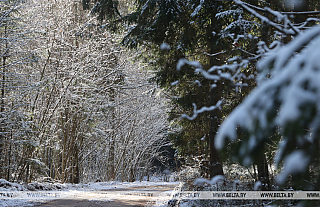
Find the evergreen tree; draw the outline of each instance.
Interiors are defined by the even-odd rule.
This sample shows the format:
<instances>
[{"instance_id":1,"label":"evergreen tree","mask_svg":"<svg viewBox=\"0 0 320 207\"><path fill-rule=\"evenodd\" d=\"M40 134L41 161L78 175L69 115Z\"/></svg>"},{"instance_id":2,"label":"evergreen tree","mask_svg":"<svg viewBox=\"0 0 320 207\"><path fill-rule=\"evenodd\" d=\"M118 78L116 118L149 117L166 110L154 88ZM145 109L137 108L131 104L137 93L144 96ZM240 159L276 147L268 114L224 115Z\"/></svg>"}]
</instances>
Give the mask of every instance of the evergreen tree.
<instances>
[{"instance_id":1,"label":"evergreen tree","mask_svg":"<svg viewBox=\"0 0 320 207\"><path fill-rule=\"evenodd\" d=\"M279 45L270 49L263 44L262 57L266 57L258 62L259 73L258 78L259 85L239 107L234 110L220 128L216 142L216 146L220 148L224 145L223 141L228 137L234 141L230 145L237 145L235 152L237 153L236 157L244 164L256 163L261 162L260 155L266 151L266 146L272 142L279 144L275 160L278 166L284 166L283 172L279 176L277 180L279 184L283 184L291 174L295 189L299 188L310 189L319 189L304 182L308 180L309 166L316 167L318 156L315 152L319 145L315 135L318 123L313 117L317 114L316 106L317 102L316 98L311 101L308 98L307 91L317 92L315 88L311 89L311 85L316 87L308 77L309 75L316 76L313 72L309 71L311 63L313 68L317 68L316 61L307 55L310 51L317 52L314 46L314 42L318 41L318 36L319 28L316 27L302 34L302 30L306 29L305 25L313 25L312 21L317 19L305 19L302 21L304 14L312 15L317 14L312 11L305 11L304 13L292 12L284 12L283 14L267 9L263 9L237 1L241 6L257 17L263 19L265 23L270 29L267 31L277 30L278 34L284 39L276 38L272 45ZM267 18L259 12L278 16L276 21L274 18ZM296 16L290 21L285 14L291 14ZM304 90L305 96L298 98L299 91ZM292 42L288 43L292 36L296 36ZM280 27L280 23L274 24L277 20L283 23ZM293 162L302 164L295 167ZM286 42L288 45L281 45Z\"/></svg>"}]
</instances>

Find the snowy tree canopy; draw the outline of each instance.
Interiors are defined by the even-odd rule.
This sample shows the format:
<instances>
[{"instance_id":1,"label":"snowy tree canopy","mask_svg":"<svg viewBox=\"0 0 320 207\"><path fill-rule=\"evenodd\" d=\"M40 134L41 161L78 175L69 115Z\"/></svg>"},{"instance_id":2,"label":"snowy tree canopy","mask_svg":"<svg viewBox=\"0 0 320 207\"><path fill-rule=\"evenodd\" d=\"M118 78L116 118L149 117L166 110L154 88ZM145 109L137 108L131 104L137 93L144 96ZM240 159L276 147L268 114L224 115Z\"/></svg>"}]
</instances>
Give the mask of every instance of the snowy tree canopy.
<instances>
[{"instance_id":1,"label":"snowy tree canopy","mask_svg":"<svg viewBox=\"0 0 320 207\"><path fill-rule=\"evenodd\" d=\"M279 132L281 136L278 149L275 160L278 165L284 160L284 172L279 177L278 182L283 184L287 175L301 173L308 171L308 166L318 154L319 144L320 122L320 64L319 60L320 54L320 26L315 26L296 37L289 44L269 50L262 59L258 62L257 67L260 72L258 80L260 80L257 87L227 118L221 126L215 141L215 146L219 149L225 148L229 139L233 143L238 142L240 145L238 152L239 159L245 164L250 164L254 159L254 154L257 150L261 150L263 146L275 132ZM245 134L240 142L236 141L240 134ZM300 158L302 159L296 159L294 163L290 157ZM295 156L297 152L299 149L299 156Z\"/></svg>"}]
</instances>

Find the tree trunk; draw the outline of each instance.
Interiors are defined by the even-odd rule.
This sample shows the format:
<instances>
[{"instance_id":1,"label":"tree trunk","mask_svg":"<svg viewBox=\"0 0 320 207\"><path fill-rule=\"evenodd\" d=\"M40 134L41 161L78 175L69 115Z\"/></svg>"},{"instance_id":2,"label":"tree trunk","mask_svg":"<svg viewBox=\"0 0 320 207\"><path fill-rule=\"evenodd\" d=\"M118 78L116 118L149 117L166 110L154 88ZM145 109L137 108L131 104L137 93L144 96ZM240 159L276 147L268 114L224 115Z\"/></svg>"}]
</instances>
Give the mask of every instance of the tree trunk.
<instances>
[{"instance_id":1,"label":"tree trunk","mask_svg":"<svg viewBox=\"0 0 320 207\"><path fill-rule=\"evenodd\" d=\"M260 155L259 160L257 165L258 171L258 180L261 181L262 185L262 190L270 190L270 183L269 176L268 165L265 154L261 154L263 155Z\"/></svg>"},{"instance_id":2,"label":"tree trunk","mask_svg":"<svg viewBox=\"0 0 320 207\"><path fill-rule=\"evenodd\" d=\"M211 178L217 175L223 175L223 169L221 160L217 150L214 145L214 140L218 130L218 128L221 123L222 117L222 112L218 109L216 109L210 112L210 126L209 137L210 159L210 178ZM219 2L210 3L210 6L214 12L211 13L211 24L208 28L207 33L208 37L210 37L209 41L209 45L210 53L214 54L221 51L221 46L216 45L217 40L216 36L212 35L212 31L213 32L219 33L220 29L218 21L216 17L217 8L220 4ZM220 102L222 95L222 85L221 81L216 82L217 87L211 89L210 94L210 105L216 105L219 100ZM210 57L210 67L220 64L220 55L214 57Z\"/></svg>"},{"instance_id":3,"label":"tree trunk","mask_svg":"<svg viewBox=\"0 0 320 207\"><path fill-rule=\"evenodd\" d=\"M135 181L134 176L133 165L130 169L129 183L130 182L134 182Z\"/></svg>"},{"instance_id":4,"label":"tree trunk","mask_svg":"<svg viewBox=\"0 0 320 207\"><path fill-rule=\"evenodd\" d=\"M112 130L109 152L109 157L108 161L109 169L108 168L109 174L108 179L111 180L115 180L115 154L114 156L115 150L115 138L116 138L114 130L115 126L112 126L113 132ZM112 103L115 101L115 92L112 88L110 94L111 98L110 99ZM111 117L112 120L115 120L115 110L116 109L112 108Z\"/></svg>"},{"instance_id":5,"label":"tree trunk","mask_svg":"<svg viewBox=\"0 0 320 207\"><path fill-rule=\"evenodd\" d=\"M79 166L78 152L76 156L75 170L75 174L74 183L79 183L80 181L80 174L79 169L80 171Z\"/></svg>"},{"instance_id":6,"label":"tree trunk","mask_svg":"<svg viewBox=\"0 0 320 207\"><path fill-rule=\"evenodd\" d=\"M220 157L217 150L214 145L214 141L221 118L221 111L217 109L213 111L212 110L210 117L210 128L209 137L210 141L209 145L210 149L210 178L211 178L217 175L224 175L223 171L222 164ZM211 94L210 101L212 105L216 104L221 97L219 94L218 90L211 90Z\"/></svg>"},{"instance_id":7,"label":"tree trunk","mask_svg":"<svg viewBox=\"0 0 320 207\"><path fill-rule=\"evenodd\" d=\"M2 57L2 67L3 67L2 71L2 75L1 92L1 108L0 110L1 114L1 118L4 118L2 114L3 114L5 107L4 108L5 102L4 104L5 95L5 91L6 73L6 61L8 45L7 40L6 41L5 52ZM4 150L3 150L5 146L4 141L5 137L4 139L3 133L0 133L0 167L1 165L0 172L0 178L5 176L4 165L5 164L3 158L4 154ZM7 33L7 28L5 25L4 37L6 37ZM4 128L2 126L0 129L0 132L4 132Z\"/></svg>"}]
</instances>

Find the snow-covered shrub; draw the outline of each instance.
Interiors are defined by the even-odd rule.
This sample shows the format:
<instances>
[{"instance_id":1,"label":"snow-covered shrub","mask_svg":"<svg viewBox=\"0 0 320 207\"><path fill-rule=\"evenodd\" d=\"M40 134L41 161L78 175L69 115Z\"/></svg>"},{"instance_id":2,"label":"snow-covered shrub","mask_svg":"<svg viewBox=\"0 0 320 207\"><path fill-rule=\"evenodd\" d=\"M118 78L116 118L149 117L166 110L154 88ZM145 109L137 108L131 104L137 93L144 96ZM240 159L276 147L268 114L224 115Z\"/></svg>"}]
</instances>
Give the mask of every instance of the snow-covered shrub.
<instances>
[{"instance_id":1,"label":"snow-covered shrub","mask_svg":"<svg viewBox=\"0 0 320 207\"><path fill-rule=\"evenodd\" d=\"M0 190L15 190L19 191L23 189L24 189L23 186L16 183L13 183L8 181L4 179L0 179Z\"/></svg>"},{"instance_id":2,"label":"snow-covered shrub","mask_svg":"<svg viewBox=\"0 0 320 207\"><path fill-rule=\"evenodd\" d=\"M187 182L193 182L196 178L200 177L200 173L199 168L189 167L191 166L186 166L186 167L182 169L179 173L180 181Z\"/></svg>"}]
</instances>

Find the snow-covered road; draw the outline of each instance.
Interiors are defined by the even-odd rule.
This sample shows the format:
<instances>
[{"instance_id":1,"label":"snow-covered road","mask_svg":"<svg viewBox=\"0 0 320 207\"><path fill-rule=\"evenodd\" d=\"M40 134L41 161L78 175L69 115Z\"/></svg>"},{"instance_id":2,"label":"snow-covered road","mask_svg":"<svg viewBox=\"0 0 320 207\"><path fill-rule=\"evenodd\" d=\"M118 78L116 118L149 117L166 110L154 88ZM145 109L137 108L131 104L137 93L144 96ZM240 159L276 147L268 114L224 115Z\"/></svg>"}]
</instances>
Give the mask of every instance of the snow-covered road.
<instances>
[{"instance_id":1,"label":"snow-covered road","mask_svg":"<svg viewBox=\"0 0 320 207\"><path fill-rule=\"evenodd\" d=\"M125 182L107 182L83 184L71 185L70 184L64 185L64 189L56 191L1 191L3 194L0 201L0 206L40 206L44 207L55 206L107 206L111 207L120 206L165 206L170 199L171 193L179 183L177 182L151 182L143 181L141 182L135 182L131 183Z\"/></svg>"}]
</instances>

